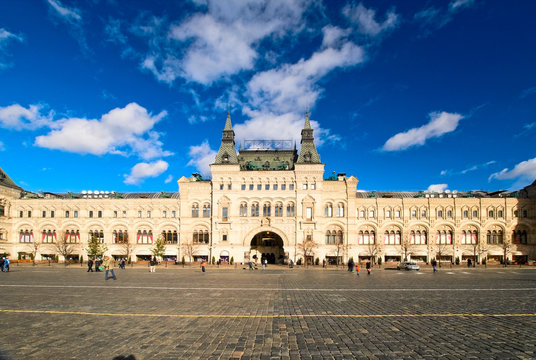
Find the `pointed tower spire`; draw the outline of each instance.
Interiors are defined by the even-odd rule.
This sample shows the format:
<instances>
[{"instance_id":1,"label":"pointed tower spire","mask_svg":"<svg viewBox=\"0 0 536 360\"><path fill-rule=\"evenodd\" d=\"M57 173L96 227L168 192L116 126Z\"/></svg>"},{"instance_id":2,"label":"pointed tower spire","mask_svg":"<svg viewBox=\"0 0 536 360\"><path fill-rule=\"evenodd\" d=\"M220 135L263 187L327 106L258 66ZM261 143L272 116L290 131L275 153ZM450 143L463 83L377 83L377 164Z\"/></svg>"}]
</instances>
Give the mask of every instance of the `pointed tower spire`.
<instances>
[{"instance_id":1,"label":"pointed tower spire","mask_svg":"<svg viewBox=\"0 0 536 360\"><path fill-rule=\"evenodd\" d=\"M302 137L301 142L301 147L297 162L295 163L313 163L317 164L321 163L320 160L320 156L317 151L316 147L314 143L314 138L313 133L314 131L311 126L309 116L309 112L307 108L304 127L301 133Z\"/></svg>"},{"instance_id":2,"label":"pointed tower spire","mask_svg":"<svg viewBox=\"0 0 536 360\"><path fill-rule=\"evenodd\" d=\"M238 164L238 159L235 144L234 138L235 134L232 128L231 118L230 114L230 110L228 107L228 112L224 130L222 132L222 142L219 150L216 156L214 164Z\"/></svg>"}]
</instances>

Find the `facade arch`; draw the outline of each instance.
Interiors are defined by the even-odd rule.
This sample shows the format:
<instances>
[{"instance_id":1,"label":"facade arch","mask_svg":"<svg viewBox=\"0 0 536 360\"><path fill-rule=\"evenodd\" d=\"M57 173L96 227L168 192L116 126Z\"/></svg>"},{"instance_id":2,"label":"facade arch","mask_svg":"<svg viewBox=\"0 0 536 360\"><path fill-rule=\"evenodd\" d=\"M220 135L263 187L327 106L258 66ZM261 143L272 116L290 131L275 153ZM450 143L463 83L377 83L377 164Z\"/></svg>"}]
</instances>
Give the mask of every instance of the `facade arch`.
<instances>
[{"instance_id":1,"label":"facade arch","mask_svg":"<svg viewBox=\"0 0 536 360\"><path fill-rule=\"evenodd\" d=\"M242 245L246 247L249 247L252 239L253 239L256 234L264 232L272 232L279 236L282 239L283 243L283 247L289 247L290 245L288 238L285 233L285 232L277 228L270 225L271 226L267 226L257 227L249 231L242 240Z\"/></svg>"}]
</instances>

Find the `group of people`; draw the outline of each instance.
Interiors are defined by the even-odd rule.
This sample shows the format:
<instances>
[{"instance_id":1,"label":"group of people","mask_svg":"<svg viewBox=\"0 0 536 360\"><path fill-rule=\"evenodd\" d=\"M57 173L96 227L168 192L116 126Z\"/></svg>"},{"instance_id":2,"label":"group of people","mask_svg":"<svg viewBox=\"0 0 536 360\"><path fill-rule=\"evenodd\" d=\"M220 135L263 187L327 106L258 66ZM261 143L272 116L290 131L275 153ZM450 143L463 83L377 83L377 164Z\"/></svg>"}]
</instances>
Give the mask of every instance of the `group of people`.
<instances>
[{"instance_id":1,"label":"group of people","mask_svg":"<svg viewBox=\"0 0 536 360\"><path fill-rule=\"evenodd\" d=\"M354 263L353 259L350 259L349 263L348 261L348 271L350 272L354 272L354 268L357 275L358 276L360 275L360 271L361 269L359 263ZM371 273L371 262L369 261L367 261L365 265L366 271L367 269L367 274L370 275Z\"/></svg>"},{"instance_id":2,"label":"group of people","mask_svg":"<svg viewBox=\"0 0 536 360\"><path fill-rule=\"evenodd\" d=\"M2 272L9 272L9 268L10 262L9 258L8 258L4 256L0 260L0 267Z\"/></svg>"}]
</instances>

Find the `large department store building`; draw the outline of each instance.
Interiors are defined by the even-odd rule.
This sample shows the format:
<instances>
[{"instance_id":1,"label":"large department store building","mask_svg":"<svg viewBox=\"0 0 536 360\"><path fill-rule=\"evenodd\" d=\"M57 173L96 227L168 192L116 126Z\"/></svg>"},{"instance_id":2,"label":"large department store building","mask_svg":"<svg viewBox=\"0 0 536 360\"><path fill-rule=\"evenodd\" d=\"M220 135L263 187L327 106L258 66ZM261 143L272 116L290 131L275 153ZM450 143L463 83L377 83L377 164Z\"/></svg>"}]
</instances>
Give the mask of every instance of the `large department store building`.
<instances>
[{"instance_id":1,"label":"large department store building","mask_svg":"<svg viewBox=\"0 0 536 360\"><path fill-rule=\"evenodd\" d=\"M72 249L69 259L87 259L88 240L96 236L106 247L106 253L120 259L128 254L132 261L148 260L158 238L164 239L166 244L164 259L194 261L202 259L244 262L266 258L270 263L340 261L400 261L406 259L429 262L432 258L454 262L470 259L500 262L504 260L523 263L536 260L536 183L514 192L503 191L491 192L478 191L434 193L426 192L368 192L357 190L358 178L340 173L326 177L307 114L301 136L300 151L288 141L247 141L237 152L230 115L226 121L220 148L211 167L211 181L196 174L178 179L178 192L124 193L101 191L84 191L80 193L33 193L20 188L0 168L0 253L12 259L28 259L36 242L40 245L35 260L65 259L58 255L58 242L67 242Z\"/></svg>"}]
</instances>

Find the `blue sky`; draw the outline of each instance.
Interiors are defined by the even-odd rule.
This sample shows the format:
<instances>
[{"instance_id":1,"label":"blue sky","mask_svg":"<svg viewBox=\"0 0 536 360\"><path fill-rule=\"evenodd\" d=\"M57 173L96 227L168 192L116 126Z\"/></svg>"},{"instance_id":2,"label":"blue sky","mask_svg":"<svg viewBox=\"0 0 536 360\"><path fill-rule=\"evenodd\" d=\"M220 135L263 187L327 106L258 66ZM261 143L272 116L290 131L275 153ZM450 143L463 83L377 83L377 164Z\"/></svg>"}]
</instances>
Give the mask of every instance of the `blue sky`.
<instances>
[{"instance_id":1,"label":"blue sky","mask_svg":"<svg viewBox=\"0 0 536 360\"><path fill-rule=\"evenodd\" d=\"M177 178L198 171L209 176L209 167L218 149L229 106L238 144L247 139L299 139L306 109L310 110L317 146L328 175L340 171L359 178L358 189L384 191L520 189L536 180L536 51L534 14L536 2L468 0L436 1L275 1L217 0L210 1L28 0L0 1L0 167L19 185L31 191L76 192L84 190L147 191L177 191Z\"/></svg>"}]
</instances>

